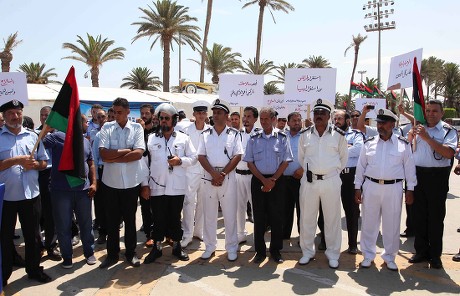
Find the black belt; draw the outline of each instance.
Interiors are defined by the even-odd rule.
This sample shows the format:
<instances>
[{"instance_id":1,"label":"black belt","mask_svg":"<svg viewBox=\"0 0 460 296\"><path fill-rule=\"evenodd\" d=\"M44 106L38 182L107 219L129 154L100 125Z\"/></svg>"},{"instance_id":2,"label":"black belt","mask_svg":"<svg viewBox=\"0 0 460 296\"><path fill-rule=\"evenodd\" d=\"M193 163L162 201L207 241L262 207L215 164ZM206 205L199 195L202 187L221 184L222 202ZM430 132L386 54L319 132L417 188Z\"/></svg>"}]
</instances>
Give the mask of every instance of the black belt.
<instances>
[{"instance_id":1,"label":"black belt","mask_svg":"<svg viewBox=\"0 0 460 296\"><path fill-rule=\"evenodd\" d=\"M382 185L385 184L385 185L390 184L394 184L402 181L403 179L386 180L376 179L366 176L366 178L374 182Z\"/></svg>"},{"instance_id":2,"label":"black belt","mask_svg":"<svg viewBox=\"0 0 460 296\"><path fill-rule=\"evenodd\" d=\"M341 172L341 174L346 174L353 173L353 175L356 171L356 167L348 167L344 168Z\"/></svg>"},{"instance_id":3,"label":"black belt","mask_svg":"<svg viewBox=\"0 0 460 296\"><path fill-rule=\"evenodd\" d=\"M236 173L242 175L250 175L252 174L250 170L242 170L236 169Z\"/></svg>"}]
</instances>

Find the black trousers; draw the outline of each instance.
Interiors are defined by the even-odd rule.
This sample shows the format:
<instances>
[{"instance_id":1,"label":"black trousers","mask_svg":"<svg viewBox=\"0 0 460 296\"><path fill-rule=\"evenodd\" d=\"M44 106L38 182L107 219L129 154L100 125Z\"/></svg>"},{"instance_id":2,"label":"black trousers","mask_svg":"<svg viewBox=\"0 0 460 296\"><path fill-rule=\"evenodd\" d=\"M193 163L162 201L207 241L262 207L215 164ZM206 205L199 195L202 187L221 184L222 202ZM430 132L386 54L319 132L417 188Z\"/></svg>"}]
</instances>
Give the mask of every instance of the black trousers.
<instances>
[{"instance_id":1,"label":"black trousers","mask_svg":"<svg viewBox=\"0 0 460 296\"><path fill-rule=\"evenodd\" d=\"M102 182L103 168L98 168L98 189L94 197L94 203L95 219L97 223L99 226L99 236L105 236L107 233L107 226L105 210L105 190L106 186L104 186Z\"/></svg>"},{"instance_id":2,"label":"black trousers","mask_svg":"<svg viewBox=\"0 0 460 296\"><path fill-rule=\"evenodd\" d=\"M151 201L149 200L145 200L144 198L140 197L139 198L141 210L141 213L143 225L143 230L146 236L146 238L151 238L152 225L153 221L153 211L151 207Z\"/></svg>"},{"instance_id":3,"label":"black trousers","mask_svg":"<svg viewBox=\"0 0 460 296\"><path fill-rule=\"evenodd\" d=\"M152 236L153 240L161 242L166 236L170 237L174 241L178 242L182 239L183 231L181 227L181 215L184 199L184 195L176 195L174 196L166 195L160 196L153 196L149 199L153 214L153 219Z\"/></svg>"},{"instance_id":4,"label":"black trousers","mask_svg":"<svg viewBox=\"0 0 460 296\"><path fill-rule=\"evenodd\" d=\"M52 206L49 186L50 184L50 178L51 168L39 171L39 179L38 177L40 195L41 201L41 213L40 224L45 233L45 239L44 246L47 250L55 247L57 238L55 234L55 227L54 220L52 212Z\"/></svg>"},{"instance_id":5,"label":"black trousers","mask_svg":"<svg viewBox=\"0 0 460 296\"><path fill-rule=\"evenodd\" d=\"M41 241L39 231L40 207L41 207L39 197L27 200L15 201L3 201L3 205L1 229L1 234L0 234L2 250L2 268L3 280L5 281L9 279L11 275L13 267L13 259L14 247L13 238L17 216L19 216L25 244L25 254L26 270L27 274L32 275L38 273L41 256Z\"/></svg>"},{"instance_id":6,"label":"black trousers","mask_svg":"<svg viewBox=\"0 0 460 296\"><path fill-rule=\"evenodd\" d=\"M253 176L251 182L251 190L253 206L254 230L254 235L255 249L257 254L265 256L266 254L266 249L264 236L266 228L267 217L270 222L271 230L271 240L269 249L272 254L280 251L283 246L283 223L284 205L285 191L283 178L279 178L276 182L275 187L269 192L262 192L261 187L263 185L260 180Z\"/></svg>"},{"instance_id":7,"label":"black trousers","mask_svg":"<svg viewBox=\"0 0 460 296\"><path fill-rule=\"evenodd\" d=\"M417 181L417 185L414 192L413 215L416 226L415 231L415 237L414 246L416 253L435 259L440 257L442 253L443 242L442 244L444 225L444 221L446 210L446 202L449 185L450 167L436 168L432 168L416 167Z\"/></svg>"},{"instance_id":8,"label":"black trousers","mask_svg":"<svg viewBox=\"0 0 460 296\"><path fill-rule=\"evenodd\" d=\"M103 184L106 196L105 204L107 227L107 249L108 257L117 258L120 251L120 245L119 247L120 237L119 228L120 220L122 217L125 224L125 236L124 238L126 250L125 254L126 258L130 260L135 254L135 250L137 243L135 219L136 221L137 200L140 190L140 186L138 186L126 189L118 189L107 186Z\"/></svg>"},{"instance_id":9,"label":"black trousers","mask_svg":"<svg viewBox=\"0 0 460 296\"><path fill-rule=\"evenodd\" d=\"M295 178L291 176L283 176L285 187L284 213L283 234L283 239L289 239L291 236L292 228L293 224L294 208L296 209L297 221L297 229L300 234L300 209L299 200L300 180Z\"/></svg>"},{"instance_id":10,"label":"black trousers","mask_svg":"<svg viewBox=\"0 0 460 296\"><path fill-rule=\"evenodd\" d=\"M354 182L356 167L349 168L349 173L341 173L340 177L342 181L341 190L341 198L342 204L345 214L348 236L348 244L350 248L357 248L358 222L360 214L359 204L356 203L354 197L355 197Z\"/></svg>"}]
</instances>

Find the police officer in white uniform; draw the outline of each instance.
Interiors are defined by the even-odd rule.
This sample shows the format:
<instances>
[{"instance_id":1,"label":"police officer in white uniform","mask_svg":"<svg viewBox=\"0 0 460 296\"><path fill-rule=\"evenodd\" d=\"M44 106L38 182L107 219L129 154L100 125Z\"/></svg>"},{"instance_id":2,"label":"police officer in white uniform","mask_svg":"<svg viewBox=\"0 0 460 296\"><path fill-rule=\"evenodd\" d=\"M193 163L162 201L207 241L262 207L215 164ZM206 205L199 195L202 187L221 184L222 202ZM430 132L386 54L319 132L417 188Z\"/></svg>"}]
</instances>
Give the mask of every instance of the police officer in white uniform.
<instances>
[{"instance_id":1,"label":"police officer in white uniform","mask_svg":"<svg viewBox=\"0 0 460 296\"><path fill-rule=\"evenodd\" d=\"M196 163L196 151L189 136L182 132L176 131L174 127L178 118L178 112L171 104L163 103L156 108L156 113L160 121L160 129L155 133L150 134L147 143L148 150L151 156L150 174L149 178L150 196L141 196L151 200L151 209L153 213L153 218L152 237L154 241L153 247L151 251L144 261L145 264L152 263L162 255L161 243L167 235L173 240L173 247L172 254L182 261L186 261L190 259L182 249L180 242L182 237L181 220L181 215L187 183L186 174L186 169Z\"/></svg>"},{"instance_id":2,"label":"police officer in white uniform","mask_svg":"<svg viewBox=\"0 0 460 296\"><path fill-rule=\"evenodd\" d=\"M339 199L341 185L340 172L345 168L348 158L348 151L345 133L340 129L329 123L331 112L334 106L326 100L318 99L313 109L314 117L314 125L301 132L298 153L299 162L306 173L301 180L299 204L301 209L301 221L300 244L303 255L299 261L301 265L307 264L315 255L314 241L317 225L317 219L320 201L321 202L324 216L324 223L325 237L327 248L325 252L331 268L337 268L339 264L341 241L341 212Z\"/></svg>"},{"instance_id":3,"label":"police officer in white uniform","mask_svg":"<svg viewBox=\"0 0 460 296\"><path fill-rule=\"evenodd\" d=\"M246 221L247 203L249 200L252 208L251 187L252 174L248 167L247 162L241 160L236 167L236 176L238 192L237 196L238 200L237 220L238 234L238 240L239 244L245 243L246 241L247 232L245 228ZM243 128L240 132L242 142L243 150L246 151L246 146L251 134L261 129L254 126L255 123L258 119L258 109L252 106L249 106L244 108L242 121L243 123Z\"/></svg>"},{"instance_id":4,"label":"police officer in white uniform","mask_svg":"<svg viewBox=\"0 0 460 296\"><path fill-rule=\"evenodd\" d=\"M229 261L235 261L237 258L237 246L238 248L236 213L237 213L236 180L234 169L240 160L243 153L243 150L238 130L226 126L227 119L230 111L227 103L217 98L212 104L214 126L204 131L201 136L198 151L198 159L206 172L203 177L204 189L203 201L204 217L204 232L203 239L206 249L200 258L207 259L214 255L217 243L217 225L218 205L220 201L225 225L225 247L227 251L227 257Z\"/></svg>"},{"instance_id":5,"label":"police officer in white uniform","mask_svg":"<svg viewBox=\"0 0 460 296\"><path fill-rule=\"evenodd\" d=\"M182 222L183 236L181 244L184 248L192 242L192 238L195 237L201 240L203 239L203 216L202 191L203 183L201 179L204 174L204 170L199 162L198 162L187 169L187 190L185 196L183 208L183 217ZM210 104L203 100L198 100L192 104L193 111L193 115L196 121L192 123L183 130L190 138L194 147L198 149L199 140L201 133L211 127L204 122L207 117L208 108Z\"/></svg>"},{"instance_id":6,"label":"police officer in white uniform","mask_svg":"<svg viewBox=\"0 0 460 296\"><path fill-rule=\"evenodd\" d=\"M357 203L362 203L362 220L360 245L364 258L360 266L366 268L370 267L376 255L376 242L380 227L380 221L382 221L382 232L384 248L382 255L388 269L398 271L395 259L399 249L399 237L403 190L403 179L407 180L406 203L411 204L413 200L413 191L416 184L415 167L414 161L409 143L404 137L398 136L392 132L398 116L386 109L380 109L376 118L379 135L366 140L360 154L356 169L355 184L355 199Z\"/></svg>"}]
</instances>

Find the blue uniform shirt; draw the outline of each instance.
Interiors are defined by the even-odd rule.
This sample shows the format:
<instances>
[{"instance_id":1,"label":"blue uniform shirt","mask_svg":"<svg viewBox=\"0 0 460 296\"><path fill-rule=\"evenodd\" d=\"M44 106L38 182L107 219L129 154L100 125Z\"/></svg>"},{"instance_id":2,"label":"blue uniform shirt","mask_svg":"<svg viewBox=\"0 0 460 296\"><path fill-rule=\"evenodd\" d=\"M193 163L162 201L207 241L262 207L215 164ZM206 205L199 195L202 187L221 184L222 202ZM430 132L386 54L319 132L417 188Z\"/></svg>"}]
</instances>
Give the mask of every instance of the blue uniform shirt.
<instances>
[{"instance_id":1,"label":"blue uniform shirt","mask_svg":"<svg viewBox=\"0 0 460 296\"><path fill-rule=\"evenodd\" d=\"M301 168L301 166L298 160L298 144L300 136L300 132L293 136L291 135L290 131L287 131L287 136L293 157L293 161L289 162L288 166L284 172L283 175L288 176L293 176L295 171L300 168Z\"/></svg>"},{"instance_id":2,"label":"blue uniform shirt","mask_svg":"<svg viewBox=\"0 0 460 296\"><path fill-rule=\"evenodd\" d=\"M10 168L0 171L0 183L5 183L5 191L4 200L9 201L17 201L36 198L39 195L38 170L30 170L26 171L19 165L13 165ZM24 128L16 135L10 132L5 126L0 132L0 160L3 160L17 156L24 155L29 155L38 139L38 135L34 131ZM48 160L48 156L46 153L42 143L40 143L37 150L34 155L35 160Z\"/></svg>"},{"instance_id":3,"label":"blue uniform shirt","mask_svg":"<svg viewBox=\"0 0 460 296\"><path fill-rule=\"evenodd\" d=\"M346 166L347 167L356 167L358 162L358 160L363 143L364 137L363 133L357 130L351 129L351 127L349 127L346 132L345 135L347 141L348 147L348 160Z\"/></svg>"},{"instance_id":4,"label":"blue uniform shirt","mask_svg":"<svg viewBox=\"0 0 460 296\"><path fill-rule=\"evenodd\" d=\"M291 149L289 143L285 134L281 132L275 132L273 129L271 135L267 135L262 131L255 132L248 141L246 149L246 153L243 160L247 162L253 162L261 174L266 175L273 175L283 161L292 162L293 158Z\"/></svg>"}]
</instances>

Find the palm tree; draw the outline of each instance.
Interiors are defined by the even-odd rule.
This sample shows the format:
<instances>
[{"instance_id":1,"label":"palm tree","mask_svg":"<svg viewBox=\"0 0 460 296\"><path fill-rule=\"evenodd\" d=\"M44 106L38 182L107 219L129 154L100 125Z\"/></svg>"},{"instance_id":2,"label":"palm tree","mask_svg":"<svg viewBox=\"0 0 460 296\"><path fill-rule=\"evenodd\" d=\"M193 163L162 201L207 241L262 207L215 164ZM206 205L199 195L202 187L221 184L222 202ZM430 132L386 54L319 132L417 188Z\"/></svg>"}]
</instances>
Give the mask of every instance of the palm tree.
<instances>
[{"instance_id":1,"label":"palm tree","mask_svg":"<svg viewBox=\"0 0 460 296\"><path fill-rule=\"evenodd\" d=\"M354 110L355 108L355 104L351 99L351 97L347 94L343 94L343 95L337 92L336 95L335 103L335 107L338 108L348 110Z\"/></svg>"},{"instance_id":2,"label":"palm tree","mask_svg":"<svg viewBox=\"0 0 460 296\"><path fill-rule=\"evenodd\" d=\"M289 64L284 64L277 67L275 67L277 74L273 75L277 80L273 81L273 83L278 84L284 84L285 82L285 73L286 69L293 68L300 68L300 65L299 65L295 63L287 63Z\"/></svg>"},{"instance_id":3,"label":"palm tree","mask_svg":"<svg viewBox=\"0 0 460 296\"><path fill-rule=\"evenodd\" d=\"M442 91L442 95L445 99L445 103L446 107L453 108L458 107L458 101L460 97L460 74L459 65L454 63L445 63L444 66L443 72Z\"/></svg>"},{"instance_id":4,"label":"palm tree","mask_svg":"<svg viewBox=\"0 0 460 296\"><path fill-rule=\"evenodd\" d=\"M200 82L204 82L204 71L206 63L205 61L206 59L206 53L208 38L210 24L211 20L212 10L213 0L208 0L207 3L207 12L206 17L205 28L203 38L201 55L200 74Z\"/></svg>"},{"instance_id":5,"label":"palm tree","mask_svg":"<svg viewBox=\"0 0 460 296\"><path fill-rule=\"evenodd\" d=\"M289 13L289 11L295 11L294 7L286 1L282 0L246 0L247 3L243 5L243 9L249 6L254 4L258 4L259 6L258 28L257 35L257 41L255 62L255 66L256 72L258 72L258 68L260 64L260 57L262 34L263 24L263 20L265 8L267 6L270 13L275 24L276 24L272 11L276 11L280 10L286 13Z\"/></svg>"},{"instance_id":6,"label":"palm tree","mask_svg":"<svg viewBox=\"0 0 460 296\"><path fill-rule=\"evenodd\" d=\"M94 37L88 33L87 34L88 41L86 42L81 36L77 35L77 41L81 46L70 43L63 43L63 49L70 49L75 55L63 57L62 59L70 59L80 61L84 63L90 67L91 78L93 87L99 87L99 69L102 65L104 63L110 60L119 60L124 58L123 51L127 50L123 47L118 47L108 50L116 41L112 40L102 39L101 35Z\"/></svg>"},{"instance_id":7,"label":"palm tree","mask_svg":"<svg viewBox=\"0 0 460 296\"><path fill-rule=\"evenodd\" d=\"M271 74L269 73L277 67L273 65L273 61L271 61L263 60L261 64L258 66L256 66L256 61L251 59L248 59L248 61L243 61L246 66L241 68L240 71L241 72L248 74L261 75L266 75Z\"/></svg>"},{"instance_id":8,"label":"palm tree","mask_svg":"<svg viewBox=\"0 0 460 296\"><path fill-rule=\"evenodd\" d=\"M320 55L321 56L316 56L312 55L314 56L310 56L302 61L304 63L302 66L302 67L311 68L330 68L330 64L329 61Z\"/></svg>"},{"instance_id":9,"label":"palm tree","mask_svg":"<svg viewBox=\"0 0 460 296\"><path fill-rule=\"evenodd\" d=\"M121 80L125 82L119 87L127 87L131 89L150 90L159 91L162 83L157 76L152 76L153 72L146 67L137 67L132 69L131 73L126 77Z\"/></svg>"},{"instance_id":10,"label":"palm tree","mask_svg":"<svg viewBox=\"0 0 460 296\"><path fill-rule=\"evenodd\" d=\"M426 93L426 98L429 98L430 88L432 85L435 92L435 99L441 83L443 75L444 65L444 60L439 59L431 55L428 59L423 59L421 65L420 75L425 82L427 88Z\"/></svg>"},{"instance_id":11,"label":"palm tree","mask_svg":"<svg viewBox=\"0 0 460 296\"><path fill-rule=\"evenodd\" d=\"M19 71L26 73L27 83L36 84L59 83L61 83L53 80L49 80L50 77L55 77L59 76L55 73L51 71L55 71L55 68L51 68L45 71L46 64L34 63L27 64L25 63L19 66Z\"/></svg>"},{"instance_id":12,"label":"palm tree","mask_svg":"<svg viewBox=\"0 0 460 296\"><path fill-rule=\"evenodd\" d=\"M143 21L131 23L138 26L137 35L131 40L133 42L143 37L155 37L150 47L151 50L156 43L160 38L160 43L163 50L163 91L169 92L170 80L170 52L172 48L173 42L180 45L187 44L194 50L200 42L200 38L196 31L200 30L198 26L190 25L191 21L196 22L197 18L187 15L189 8L179 5L178 6L176 1L172 2L169 0L158 0L154 4L154 8L148 5L148 8L138 8L144 15L140 17Z\"/></svg>"},{"instance_id":13,"label":"palm tree","mask_svg":"<svg viewBox=\"0 0 460 296\"><path fill-rule=\"evenodd\" d=\"M265 95L278 94L283 94L283 92L277 87L275 83L271 82L267 82L269 83L264 84L264 93Z\"/></svg>"},{"instance_id":14,"label":"palm tree","mask_svg":"<svg viewBox=\"0 0 460 296\"><path fill-rule=\"evenodd\" d=\"M5 38L4 41L4 47L2 52L0 52L0 56L1 62L2 72L9 72L10 68L10 64L13 58L12 51L13 49L19 45L22 41L23 40L17 40L18 31L17 33L11 34L10 34L5 42Z\"/></svg>"},{"instance_id":15,"label":"palm tree","mask_svg":"<svg viewBox=\"0 0 460 296\"><path fill-rule=\"evenodd\" d=\"M353 40L351 44L347 47L344 53L344 55L345 57L347 52L350 48L354 47L354 60L352 72L350 82L350 86L353 81L354 83L354 76L357 64L358 59L358 55L361 43L368 38L366 37L368 36L362 36L359 34L355 37L356 36L352 35ZM351 97L351 89L350 87L349 94L350 99Z\"/></svg>"},{"instance_id":16,"label":"palm tree","mask_svg":"<svg viewBox=\"0 0 460 296\"><path fill-rule=\"evenodd\" d=\"M206 49L205 67L208 72L212 74L212 83L217 84L219 83L219 75L225 73L232 73L236 70L241 68L241 62L236 58L241 56L239 52L233 53L231 52L231 48L222 46L222 45L214 43L212 49ZM192 59L196 63L200 64L200 62Z\"/></svg>"}]
</instances>

